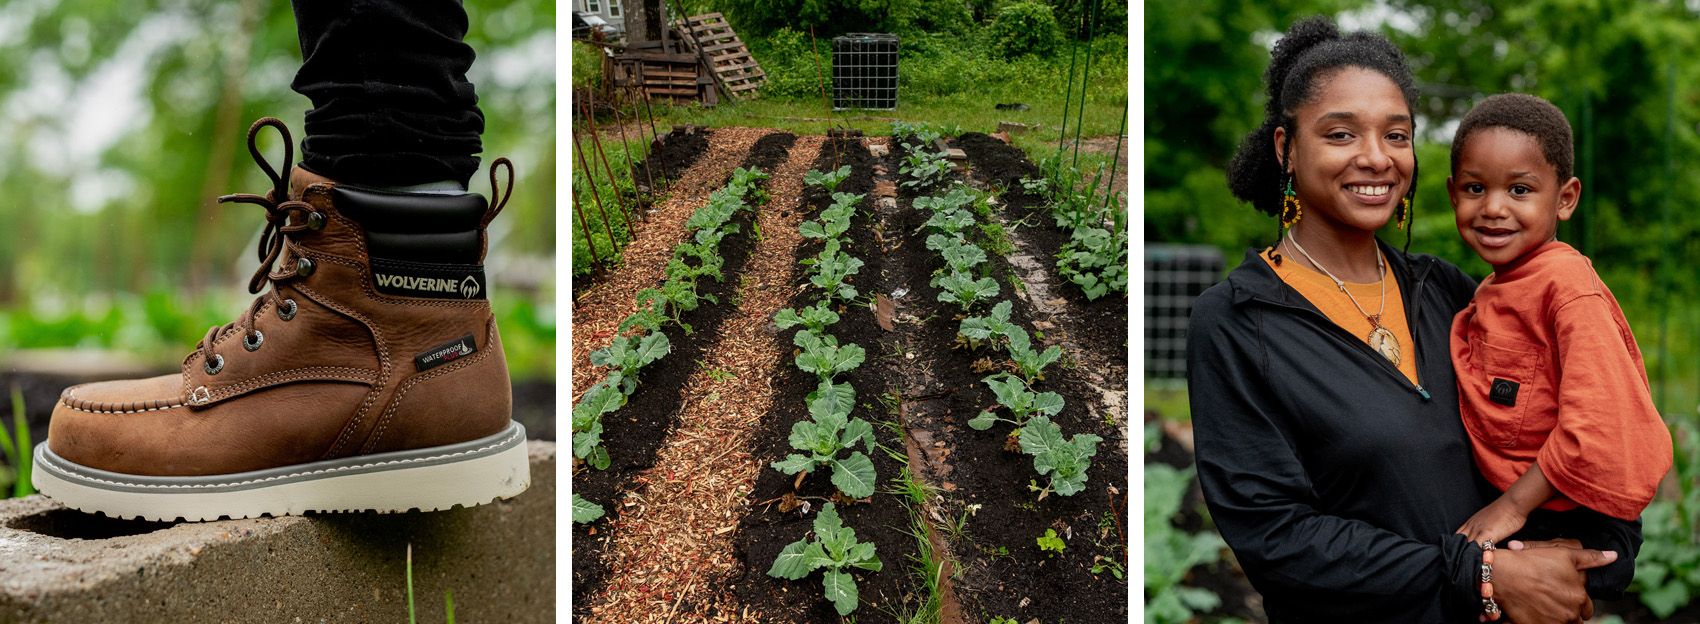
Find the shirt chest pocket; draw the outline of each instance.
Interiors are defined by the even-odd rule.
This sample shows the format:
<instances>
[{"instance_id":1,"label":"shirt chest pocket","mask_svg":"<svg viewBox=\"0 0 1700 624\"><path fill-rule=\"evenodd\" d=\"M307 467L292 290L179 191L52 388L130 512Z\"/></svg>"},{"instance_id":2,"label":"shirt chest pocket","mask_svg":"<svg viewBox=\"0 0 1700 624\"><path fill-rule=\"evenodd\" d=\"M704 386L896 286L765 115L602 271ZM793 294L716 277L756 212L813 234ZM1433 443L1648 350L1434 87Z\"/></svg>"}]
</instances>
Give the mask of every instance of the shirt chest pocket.
<instances>
[{"instance_id":1,"label":"shirt chest pocket","mask_svg":"<svg viewBox=\"0 0 1700 624\"><path fill-rule=\"evenodd\" d=\"M1477 436L1497 446L1512 447L1531 424L1528 418L1529 406L1542 391L1544 359L1539 348L1518 341L1501 338L1491 338L1478 334L1471 336L1471 352L1472 366L1465 380L1475 414L1473 427Z\"/></svg>"}]
</instances>

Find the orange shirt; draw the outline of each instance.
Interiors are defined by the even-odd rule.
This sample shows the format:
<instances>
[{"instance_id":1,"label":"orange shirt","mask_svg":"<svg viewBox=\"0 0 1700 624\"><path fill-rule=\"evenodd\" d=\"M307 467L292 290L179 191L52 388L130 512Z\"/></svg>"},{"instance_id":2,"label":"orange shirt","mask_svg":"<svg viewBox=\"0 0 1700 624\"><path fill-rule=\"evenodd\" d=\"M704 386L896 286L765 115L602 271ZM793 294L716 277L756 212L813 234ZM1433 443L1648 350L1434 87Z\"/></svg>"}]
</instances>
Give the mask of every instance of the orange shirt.
<instances>
[{"instance_id":1,"label":"orange shirt","mask_svg":"<svg viewBox=\"0 0 1700 624\"><path fill-rule=\"evenodd\" d=\"M1329 319L1367 344L1373 325L1346 294L1342 293L1331 278L1295 260L1296 254L1283 253L1284 261L1278 266L1271 261L1266 248L1260 255L1282 281L1293 287ZM1414 384L1418 384L1414 341L1411 336L1398 283L1390 269L1386 277L1386 308L1382 308L1382 284L1378 282L1363 284L1345 281L1345 286L1360 307L1370 314L1382 313L1381 324L1392 332L1399 346L1399 359L1396 368Z\"/></svg>"},{"instance_id":2,"label":"orange shirt","mask_svg":"<svg viewBox=\"0 0 1700 624\"><path fill-rule=\"evenodd\" d=\"M1505 491L1536 461L1559 495L1542 506L1559 512L1582 506L1624 520L1635 520L1654 496L1658 483L1672 465L1672 443L1668 429L1653 404L1641 354L1620 307L1587 258L1563 242L1552 241L1530 252L1502 273L1492 274L1480 284L1472 302L1454 318L1451 333L1451 354L1457 374L1463 422L1471 437L1477 466L1491 484Z\"/></svg>"}]
</instances>

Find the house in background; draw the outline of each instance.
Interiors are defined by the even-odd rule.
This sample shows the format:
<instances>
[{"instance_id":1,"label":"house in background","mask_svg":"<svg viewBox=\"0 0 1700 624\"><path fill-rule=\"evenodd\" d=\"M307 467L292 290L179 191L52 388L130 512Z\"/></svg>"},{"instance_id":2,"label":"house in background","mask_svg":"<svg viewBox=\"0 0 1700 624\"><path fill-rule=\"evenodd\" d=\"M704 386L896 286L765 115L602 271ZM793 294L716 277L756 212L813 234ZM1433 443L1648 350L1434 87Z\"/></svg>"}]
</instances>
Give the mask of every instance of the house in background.
<instances>
[{"instance_id":1,"label":"house in background","mask_svg":"<svg viewBox=\"0 0 1700 624\"><path fill-rule=\"evenodd\" d=\"M574 0L575 10L597 15L619 32L623 33L625 28L622 0Z\"/></svg>"}]
</instances>

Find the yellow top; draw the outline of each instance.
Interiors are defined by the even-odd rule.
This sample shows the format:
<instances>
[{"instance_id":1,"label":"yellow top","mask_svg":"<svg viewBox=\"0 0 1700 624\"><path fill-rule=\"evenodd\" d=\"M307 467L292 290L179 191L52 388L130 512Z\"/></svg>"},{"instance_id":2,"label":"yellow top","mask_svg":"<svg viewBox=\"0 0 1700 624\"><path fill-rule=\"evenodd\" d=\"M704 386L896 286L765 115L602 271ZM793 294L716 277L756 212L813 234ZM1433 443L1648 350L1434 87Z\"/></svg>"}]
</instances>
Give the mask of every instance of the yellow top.
<instances>
[{"instance_id":1,"label":"yellow top","mask_svg":"<svg viewBox=\"0 0 1700 624\"><path fill-rule=\"evenodd\" d=\"M1345 288L1351 293L1351 298L1342 293L1330 277L1303 264L1299 255L1282 251L1285 260L1278 266L1269 259L1267 247L1260 256L1275 271L1279 278L1299 292L1330 320L1367 344L1371 344L1370 337L1374 327L1365 315L1382 312L1381 325L1392 333L1397 342L1399 357L1397 368L1414 384L1418 383L1415 355L1415 345L1411 336L1398 283L1389 270L1386 276L1386 307L1382 309L1382 285L1379 281L1365 284L1345 282ZM1362 306L1362 313L1357 306Z\"/></svg>"}]
</instances>

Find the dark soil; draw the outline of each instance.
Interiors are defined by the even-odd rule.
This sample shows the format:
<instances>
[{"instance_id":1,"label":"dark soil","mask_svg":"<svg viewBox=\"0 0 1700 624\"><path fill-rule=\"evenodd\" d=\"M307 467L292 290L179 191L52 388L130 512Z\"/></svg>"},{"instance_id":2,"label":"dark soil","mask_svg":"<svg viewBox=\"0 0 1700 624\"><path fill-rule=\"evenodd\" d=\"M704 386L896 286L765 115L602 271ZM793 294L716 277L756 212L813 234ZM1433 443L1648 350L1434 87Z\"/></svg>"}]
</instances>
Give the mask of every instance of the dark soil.
<instances>
[{"instance_id":1,"label":"dark soil","mask_svg":"<svg viewBox=\"0 0 1700 624\"><path fill-rule=\"evenodd\" d=\"M1007 361L1007 357L982 348L978 353L957 345L959 308L936 301L939 290L928 285L934 270L943 266L943 260L925 248L922 224L931 216L911 207L913 196L904 191L887 229L904 237L887 262L902 269L909 293L899 301L900 311L927 320L905 327L915 351L930 359L930 370L909 372L911 377L924 376L927 391L904 401L909 426L943 442L951 468L938 485L945 491L953 517L961 517L968 505L980 506L967 521L963 539L951 545L963 571L955 590L967 621L987 621L996 616L1027 620L1082 622L1126 622L1128 582L1105 572L1095 575L1089 571L1097 554L1126 566L1126 455L1120 450L1123 433L1114 425L1087 416L1086 405L1102 400L1084 381L1079 371L1053 364L1037 389L1061 393L1067 406L1054 420L1068 436L1090 432L1103 438L1091 466L1086 490L1070 497L1052 495L1040 502L1027 486L1038 478L1029 456L1004 450L1010 426L1005 423L984 432L970 430L965 423L983 409L997 403L994 395L980 380L990 373L974 371L975 360ZM1012 322L1031 329L1034 313L1026 299L1012 296L1008 278L1013 272L1006 259L993 255L986 267L1013 304ZM1062 555L1048 555L1037 547L1036 539L1052 528L1069 544ZM893 173L900 155L896 149L889 164ZM1125 308L1115 322L1126 325Z\"/></svg>"},{"instance_id":2,"label":"dark soil","mask_svg":"<svg viewBox=\"0 0 1700 624\"><path fill-rule=\"evenodd\" d=\"M694 330L687 334L680 327L669 325L664 330L674 349L663 361L644 370L639 387L624 407L605 417L603 442L612 462L608 469L599 471L586 466L574 467L573 492L602 505L608 514L593 525L573 525L573 593L585 597L602 588L606 571L602 559L608 536L602 529L618 521L620 491L631 486L637 474L653 466L656 453L676 424L683 392L703 351L718 337L720 326L737 311L730 301L743 268L754 248L752 234L753 212L740 212L734 219L739 231L722 240L720 251L724 259L724 280L699 282L699 294L709 294L723 303L716 305L707 302L681 319ZM741 166L770 170L783 161L795 139L795 135L780 132L758 140ZM589 602L579 601L575 608ZM581 618L588 613L574 613Z\"/></svg>"},{"instance_id":3,"label":"dark soil","mask_svg":"<svg viewBox=\"0 0 1700 624\"><path fill-rule=\"evenodd\" d=\"M1057 227L1042 198L1028 194L1018 181L1023 177L1038 177L1040 172L1020 149L984 134L967 133L950 142L952 147L963 149L972 167L973 174L991 185L1003 188L1004 216L1008 222L1024 221L1030 224L1021 235L1039 260L1053 267L1062 248L1070 242L1069 233ZM1078 342L1083 345L1102 345L1104 351L1126 354L1128 345L1127 318L1129 301L1126 295L1112 293L1093 301L1088 300L1080 288L1058 276L1056 291L1066 299L1082 322L1076 324Z\"/></svg>"},{"instance_id":4,"label":"dark soil","mask_svg":"<svg viewBox=\"0 0 1700 624\"><path fill-rule=\"evenodd\" d=\"M854 613L857 622L891 622L894 614L915 607L917 581L910 577L911 558L917 556L917 539L906 533L910 522L903 497L889 492L905 465L888 453L903 454L903 442L886 395L889 391L886 380L902 376L901 362L890 358L889 339L866 306L840 306L840 321L827 330L843 344L860 344L869 356L862 366L836 378L856 388L858 406L851 416L872 422L880 449L870 455L880 484L869 503L837 504L845 525L855 530L858 541L874 543L885 569L878 573L856 572L860 605ZM793 491L794 478L767 467L762 470L748 499L752 509L741 521L733 539L735 553L744 565L738 575L723 584L738 597L738 603L770 622L836 623L841 620L824 596L818 572L798 582L774 578L766 574L781 549L810 533L815 516L835 490L830 481L830 468L810 473L796 494L809 503L808 514L801 509L781 513L775 500ZM787 440L793 424L809 418L805 397L819 381L785 360L774 378L775 404L752 439L750 454L766 466L793 452ZM888 291L879 278L885 261L878 252L871 196L866 198L853 219L847 251L866 263L852 281L864 294ZM872 160L855 139L832 139L812 168L823 171L833 168L835 151L840 164L852 165L852 176L840 185L837 191L868 194L872 189ZM822 295L801 273L794 284L800 290L786 305L793 308L814 304ZM830 197L811 189L805 193L807 210L811 215L830 205ZM785 353L794 352L795 328L774 334L775 346ZM815 257L825 243L811 240L797 247L796 260Z\"/></svg>"},{"instance_id":5,"label":"dark soil","mask_svg":"<svg viewBox=\"0 0 1700 624\"><path fill-rule=\"evenodd\" d=\"M657 187L651 191L659 194L664 180L670 182L678 179L708 148L707 130L699 129L687 134L683 129L675 129L667 134L658 136L651 144L649 157L636 163L633 175L639 186L648 186L652 175Z\"/></svg>"}]
</instances>

